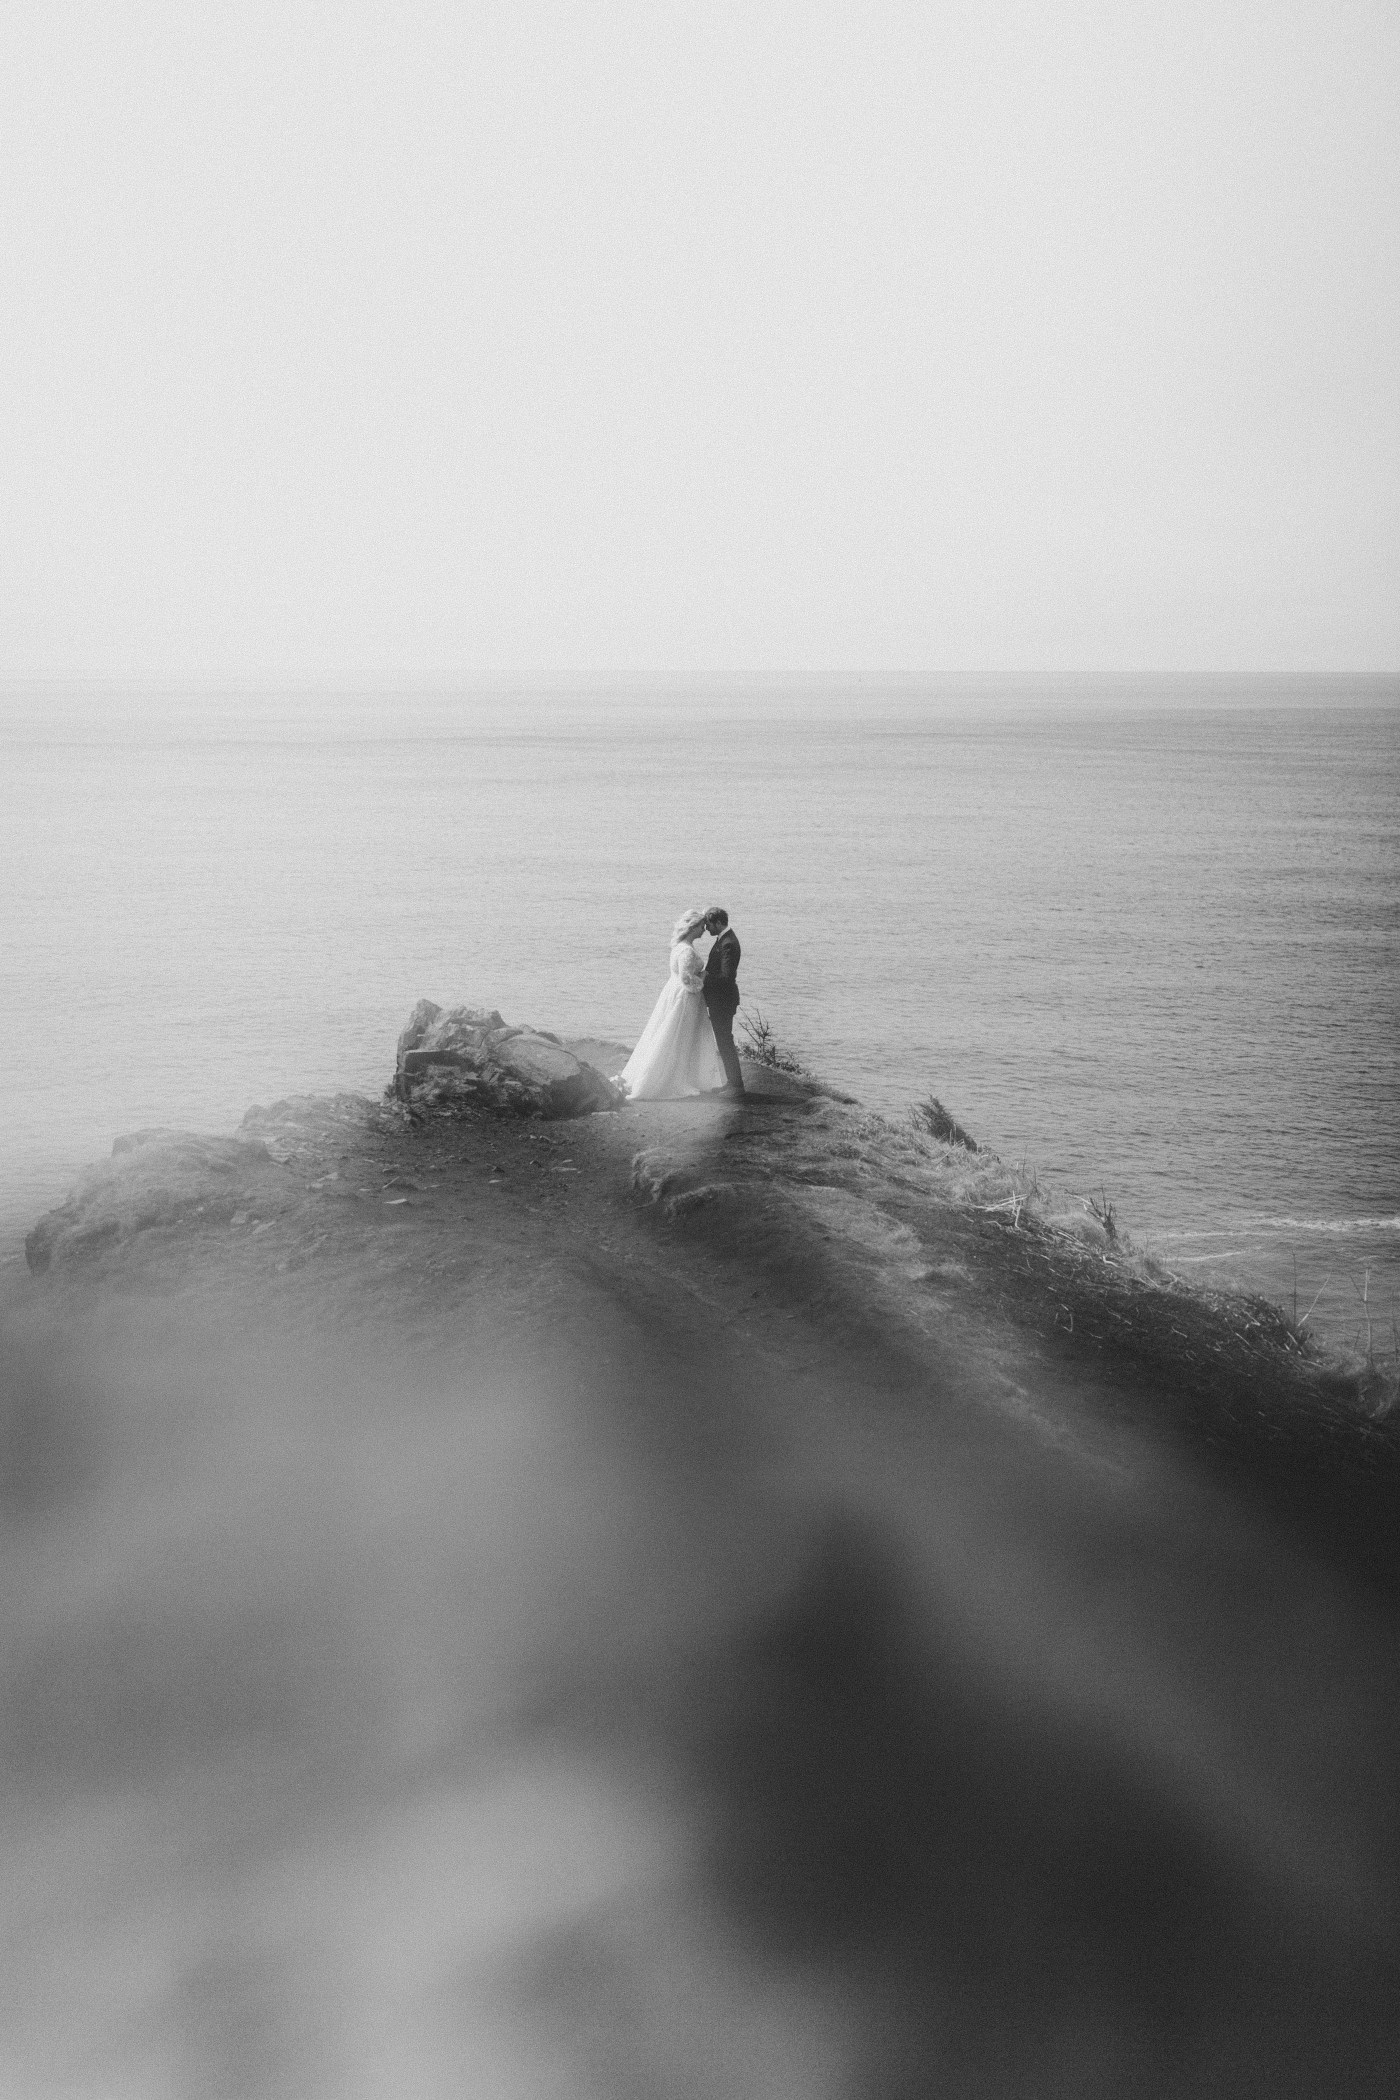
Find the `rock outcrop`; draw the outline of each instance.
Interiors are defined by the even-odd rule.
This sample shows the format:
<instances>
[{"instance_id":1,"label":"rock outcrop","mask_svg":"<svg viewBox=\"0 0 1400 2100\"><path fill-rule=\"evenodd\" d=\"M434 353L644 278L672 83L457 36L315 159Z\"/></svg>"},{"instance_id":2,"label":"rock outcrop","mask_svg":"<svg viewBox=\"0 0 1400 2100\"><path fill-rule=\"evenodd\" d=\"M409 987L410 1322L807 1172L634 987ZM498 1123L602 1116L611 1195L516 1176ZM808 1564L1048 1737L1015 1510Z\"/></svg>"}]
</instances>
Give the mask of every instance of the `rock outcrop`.
<instances>
[{"instance_id":1,"label":"rock outcrop","mask_svg":"<svg viewBox=\"0 0 1400 2100\"><path fill-rule=\"evenodd\" d=\"M362 1148L368 1133L398 1120L392 1111L360 1094L343 1093L332 1096L301 1096L249 1109L237 1133L225 1137L166 1128L145 1129L115 1139L110 1158L89 1168L63 1202L45 1214L25 1237L25 1255L30 1272L41 1274L53 1267L92 1262L140 1234L178 1228L181 1234L243 1226L251 1230L284 1212L295 1197L285 1169L339 1148Z\"/></svg>"},{"instance_id":2,"label":"rock outcrop","mask_svg":"<svg viewBox=\"0 0 1400 2100\"><path fill-rule=\"evenodd\" d=\"M44 1215L25 1238L26 1261L31 1272L44 1273L54 1261L89 1260L133 1233L185 1221L193 1211L227 1221L250 1201L250 1189L262 1194L277 1173L266 1143L250 1136L214 1137L164 1129L147 1129L114 1140L112 1158L88 1170L63 1203Z\"/></svg>"},{"instance_id":3,"label":"rock outcrop","mask_svg":"<svg viewBox=\"0 0 1400 2100\"><path fill-rule=\"evenodd\" d=\"M585 1115L618 1105L618 1092L601 1073L572 1053L557 1037L545 1031L507 1024L498 1012L461 1007L445 1011L427 999L419 1002L399 1040L393 1094L415 1113L450 1114L471 1107L554 1120Z\"/></svg>"}]
</instances>

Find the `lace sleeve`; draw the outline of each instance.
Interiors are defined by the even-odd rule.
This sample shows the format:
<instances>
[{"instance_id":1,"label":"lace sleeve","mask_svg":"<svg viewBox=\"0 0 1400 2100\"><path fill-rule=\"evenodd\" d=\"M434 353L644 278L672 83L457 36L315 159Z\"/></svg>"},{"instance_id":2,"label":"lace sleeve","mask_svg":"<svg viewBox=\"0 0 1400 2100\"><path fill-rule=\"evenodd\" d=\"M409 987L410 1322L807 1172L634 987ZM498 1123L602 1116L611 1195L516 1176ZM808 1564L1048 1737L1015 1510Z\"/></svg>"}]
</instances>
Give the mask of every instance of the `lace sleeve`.
<instances>
[{"instance_id":1,"label":"lace sleeve","mask_svg":"<svg viewBox=\"0 0 1400 2100\"><path fill-rule=\"evenodd\" d=\"M699 992L703 983L704 973L704 966L691 944L682 944L678 967L678 974L684 989L690 992Z\"/></svg>"}]
</instances>

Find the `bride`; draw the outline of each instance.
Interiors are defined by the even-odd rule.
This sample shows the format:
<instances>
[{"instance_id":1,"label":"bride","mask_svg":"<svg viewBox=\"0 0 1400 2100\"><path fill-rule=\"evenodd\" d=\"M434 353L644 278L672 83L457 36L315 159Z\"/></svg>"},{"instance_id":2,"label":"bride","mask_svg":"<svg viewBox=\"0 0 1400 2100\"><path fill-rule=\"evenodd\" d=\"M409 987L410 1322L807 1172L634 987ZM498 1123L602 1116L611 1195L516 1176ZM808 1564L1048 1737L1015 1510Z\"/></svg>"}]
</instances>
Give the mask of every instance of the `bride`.
<instances>
[{"instance_id":1,"label":"bride","mask_svg":"<svg viewBox=\"0 0 1400 2100\"><path fill-rule=\"evenodd\" d=\"M693 946L705 923L703 911L684 912L671 934L670 973L641 1036L620 1077L629 1099L659 1099L694 1095L724 1087L726 1077L703 996L704 967Z\"/></svg>"}]
</instances>

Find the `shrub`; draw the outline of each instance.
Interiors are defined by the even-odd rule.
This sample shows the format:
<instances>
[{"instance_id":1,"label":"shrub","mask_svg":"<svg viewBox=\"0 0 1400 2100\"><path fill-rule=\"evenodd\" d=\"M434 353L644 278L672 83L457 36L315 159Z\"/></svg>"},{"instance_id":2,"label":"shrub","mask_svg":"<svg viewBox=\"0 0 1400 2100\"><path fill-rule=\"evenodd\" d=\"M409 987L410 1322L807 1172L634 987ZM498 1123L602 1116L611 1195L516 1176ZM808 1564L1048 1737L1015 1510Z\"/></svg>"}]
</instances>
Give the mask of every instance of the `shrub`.
<instances>
[{"instance_id":1,"label":"shrub","mask_svg":"<svg viewBox=\"0 0 1400 2100\"><path fill-rule=\"evenodd\" d=\"M742 1014L741 1027L746 1054L755 1062L771 1069L797 1075L806 1075L806 1067L795 1054L778 1044L768 1021L758 1009Z\"/></svg>"},{"instance_id":2,"label":"shrub","mask_svg":"<svg viewBox=\"0 0 1400 2100\"><path fill-rule=\"evenodd\" d=\"M945 1108L936 1096L930 1095L926 1100L913 1106L909 1112L916 1128L941 1142L960 1146L973 1153L980 1149L977 1143Z\"/></svg>"}]
</instances>

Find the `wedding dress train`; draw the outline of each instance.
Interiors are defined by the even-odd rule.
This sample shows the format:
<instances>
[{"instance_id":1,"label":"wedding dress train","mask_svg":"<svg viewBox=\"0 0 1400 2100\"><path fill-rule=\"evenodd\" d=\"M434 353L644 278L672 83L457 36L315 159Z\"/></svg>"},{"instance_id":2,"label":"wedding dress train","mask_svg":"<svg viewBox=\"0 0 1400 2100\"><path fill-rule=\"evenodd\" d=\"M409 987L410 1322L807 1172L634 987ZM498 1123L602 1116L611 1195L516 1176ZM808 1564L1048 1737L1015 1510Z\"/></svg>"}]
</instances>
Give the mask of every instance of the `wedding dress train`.
<instances>
[{"instance_id":1,"label":"wedding dress train","mask_svg":"<svg viewBox=\"0 0 1400 2100\"><path fill-rule=\"evenodd\" d=\"M680 940L671 949L669 975L651 1015L620 1077L629 1099L661 1099L691 1096L723 1087L726 1078L702 992L704 967L690 940Z\"/></svg>"}]
</instances>

